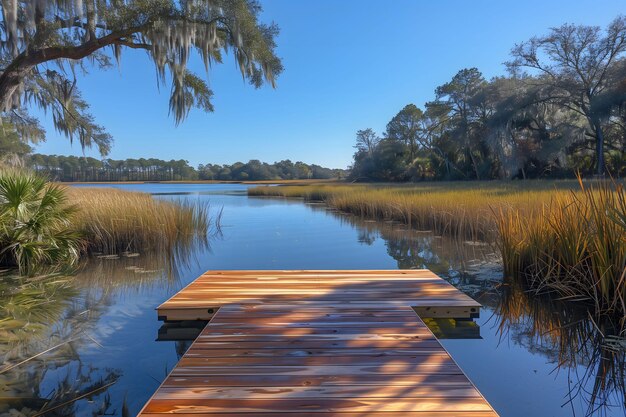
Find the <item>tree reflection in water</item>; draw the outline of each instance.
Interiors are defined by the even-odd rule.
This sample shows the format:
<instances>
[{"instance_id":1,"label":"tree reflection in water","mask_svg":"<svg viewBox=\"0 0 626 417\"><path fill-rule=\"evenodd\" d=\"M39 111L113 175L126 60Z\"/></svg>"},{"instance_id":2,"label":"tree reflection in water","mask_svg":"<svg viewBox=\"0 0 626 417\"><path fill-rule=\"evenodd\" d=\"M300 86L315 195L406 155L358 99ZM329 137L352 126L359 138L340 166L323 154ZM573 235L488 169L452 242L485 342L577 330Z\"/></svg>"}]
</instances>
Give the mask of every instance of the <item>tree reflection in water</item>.
<instances>
[{"instance_id":1,"label":"tree reflection in water","mask_svg":"<svg viewBox=\"0 0 626 417\"><path fill-rule=\"evenodd\" d=\"M405 225L395 222L377 222L365 220L355 216L335 213L341 222L350 224L358 230L358 242L367 245L373 245L379 238L384 242L387 252L397 263L398 269L405 269L426 268L445 278L463 291L476 298L492 291L501 280L501 273L502 269L494 246L484 242L464 241L442 236L435 236L429 231L417 231L409 229ZM311 206L315 211L320 208Z\"/></svg>"},{"instance_id":2,"label":"tree reflection in water","mask_svg":"<svg viewBox=\"0 0 626 417\"><path fill-rule=\"evenodd\" d=\"M0 415L23 416L69 416L81 414L100 415L128 415L124 398L112 398L107 392L124 373L121 369L100 368L82 359L80 353L90 347L102 348L92 334L97 331L99 321L114 301L115 294L133 294L148 290L153 286L179 288L179 272L180 268L187 268L196 262L195 256L210 250L207 239L194 239L160 253L133 254L128 253L91 259L73 276L50 275L40 277L20 278L5 270L0 276L0 360Z\"/></svg>"}]
</instances>

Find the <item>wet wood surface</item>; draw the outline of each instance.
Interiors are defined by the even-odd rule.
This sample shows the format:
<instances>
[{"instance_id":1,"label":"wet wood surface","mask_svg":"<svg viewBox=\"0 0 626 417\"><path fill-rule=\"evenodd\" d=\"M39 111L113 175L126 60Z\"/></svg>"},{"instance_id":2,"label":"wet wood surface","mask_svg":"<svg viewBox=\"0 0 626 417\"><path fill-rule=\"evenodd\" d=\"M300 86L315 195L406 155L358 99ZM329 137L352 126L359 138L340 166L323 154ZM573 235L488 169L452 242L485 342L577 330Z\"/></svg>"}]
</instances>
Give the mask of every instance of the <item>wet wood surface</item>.
<instances>
[{"instance_id":1,"label":"wet wood surface","mask_svg":"<svg viewBox=\"0 0 626 417\"><path fill-rule=\"evenodd\" d=\"M464 307L478 308L477 303L427 270L400 274L405 271L252 271L219 271L205 274L165 303L177 309L203 303L201 307L216 306L207 325L140 413L140 417L155 417L164 415L226 417L369 417L462 416L469 417L498 416L411 307L416 299L430 296L459 303ZM290 304L285 297L298 297L303 302ZM398 294L410 294L409 298L398 298ZM395 281L388 288L385 280Z\"/></svg>"}]
</instances>

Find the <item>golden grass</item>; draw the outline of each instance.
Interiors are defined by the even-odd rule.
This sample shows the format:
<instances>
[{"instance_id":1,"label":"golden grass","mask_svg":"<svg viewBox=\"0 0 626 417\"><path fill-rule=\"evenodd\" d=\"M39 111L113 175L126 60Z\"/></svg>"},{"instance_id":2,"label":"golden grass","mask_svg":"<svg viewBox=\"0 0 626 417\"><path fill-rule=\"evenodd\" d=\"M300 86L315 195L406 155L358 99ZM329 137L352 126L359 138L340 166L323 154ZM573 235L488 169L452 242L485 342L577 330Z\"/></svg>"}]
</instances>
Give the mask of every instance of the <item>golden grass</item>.
<instances>
[{"instance_id":1,"label":"golden grass","mask_svg":"<svg viewBox=\"0 0 626 417\"><path fill-rule=\"evenodd\" d=\"M512 183L491 182L487 183L444 183L417 185L369 185L356 184L260 187L249 189L249 195L260 196L300 197L309 200L323 201L333 208L359 216L372 219L400 221L420 230L430 230L437 234L442 234L474 240L489 240L495 238L497 233L493 210L512 207L521 212L530 214L538 210L542 202L547 203L556 194L567 194L575 184L571 182L557 182L558 191L544 183L532 188Z\"/></svg>"},{"instance_id":2,"label":"golden grass","mask_svg":"<svg viewBox=\"0 0 626 417\"><path fill-rule=\"evenodd\" d=\"M84 181L62 182L55 182L60 185L67 184L84 184L88 185L117 184L257 184L261 185L272 184L292 184L296 185L305 184L332 183L338 183L340 180L333 178L331 179L284 179L262 180L180 180L145 181Z\"/></svg>"},{"instance_id":3,"label":"golden grass","mask_svg":"<svg viewBox=\"0 0 626 417\"><path fill-rule=\"evenodd\" d=\"M581 191L556 196L547 204L542 204L541 209L532 217L514 210L500 210L495 216L497 222L500 248L506 275L526 280L532 290L539 293L549 292L558 294L561 299L590 302L595 305L594 311L615 314L621 318L620 328L624 326L626 318L626 226L621 220L626 214L626 200L623 187L618 184L601 184L585 187L581 184Z\"/></svg>"},{"instance_id":4,"label":"golden grass","mask_svg":"<svg viewBox=\"0 0 626 417\"><path fill-rule=\"evenodd\" d=\"M150 194L105 188L79 188L67 187L66 191L70 202L80 208L73 221L74 226L84 237L89 251L113 254L128 251L148 251L159 250L177 251L198 241L206 241L207 235L214 225L209 218L208 206L167 201L155 199Z\"/></svg>"},{"instance_id":5,"label":"golden grass","mask_svg":"<svg viewBox=\"0 0 626 417\"><path fill-rule=\"evenodd\" d=\"M600 183L584 188L582 182L569 181L553 182L533 182L437 183L414 185L326 185L259 187L249 190L249 195L293 197L324 201L331 207L366 218L401 221L413 228L465 239L498 241L506 274L530 281L530 287L536 292L556 292L561 298L594 303L596 312L616 313L622 318L626 312L626 206L623 187L617 183Z\"/></svg>"}]
</instances>

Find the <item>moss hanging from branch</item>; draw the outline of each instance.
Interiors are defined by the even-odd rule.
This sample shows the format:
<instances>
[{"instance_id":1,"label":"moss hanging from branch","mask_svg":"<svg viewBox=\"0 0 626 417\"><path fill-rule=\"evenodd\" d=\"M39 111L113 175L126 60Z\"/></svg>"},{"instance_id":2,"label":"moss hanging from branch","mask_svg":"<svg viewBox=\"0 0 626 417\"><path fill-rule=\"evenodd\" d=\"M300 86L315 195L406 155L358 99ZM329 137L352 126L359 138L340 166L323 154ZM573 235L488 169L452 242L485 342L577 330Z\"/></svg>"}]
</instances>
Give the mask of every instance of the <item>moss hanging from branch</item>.
<instances>
[{"instance_id":1,"label":"moss hanging from branch","mask_svg":"<svg viewBox=\"0 0 626 417\"><path fill-rule=\"evenodd\" d=\"M95 124L85 105L80 104L80 95L76 85L75 68L86 70L83 61L86 57L92 65L101 68L109 67L112 57L119 65L124 50L139 49L147 52L155 67L159 83L163 84L171 80L170 112L177 124L183 121L193 106L205 111L213 111L211 101L212 93L205 80L189 71L188 63L194 53L200 57L207 72L214 63L221 63L224 54L232 54L243 78L257 88L266 83L275 87L275 78L282 70L280 59L276 56L274 39L278 32L277 25L260 23L258 19L262 7L254 0L87 0L51 0L1 0L3 23L0 27L0 110L6 113L17 111L30 104L53 112L54 123L58 130L70 138L78 137L83 147L97 144L103 154L108 151L110 137L104 137L102 128Z\"/></svg>"}]
</instances>

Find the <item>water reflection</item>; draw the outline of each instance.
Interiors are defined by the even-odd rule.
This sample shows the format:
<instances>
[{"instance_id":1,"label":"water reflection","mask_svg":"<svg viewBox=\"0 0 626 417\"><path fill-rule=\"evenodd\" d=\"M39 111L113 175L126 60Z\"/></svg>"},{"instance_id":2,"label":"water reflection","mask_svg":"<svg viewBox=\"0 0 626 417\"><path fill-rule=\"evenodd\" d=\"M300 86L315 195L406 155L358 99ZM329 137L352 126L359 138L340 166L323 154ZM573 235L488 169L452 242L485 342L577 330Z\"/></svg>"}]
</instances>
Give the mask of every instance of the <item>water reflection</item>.
<instances>
[{"instance_id":1,"label":"water reflection","mask_svg":"<svg viewBox=\"0 0 626 417\"><path fill-rule=\"evenodd\" d=\"M158 332L157 341L192 341L196 339L207 325L208 321L198 320L193 321L167 322L160 327Z\"/></svg>"},{"instance_id":2,"label":"water reflection","mask_svg":"<svg viewBox=\"0 0 626 417\"><path fill-rule=\"evenodd\" d=\"M138 295L155 287L168 292L174 292L181 286L179 270L192 266L197 260L196 255L210 253L209 239L194 239L162 253L126 253L98 256L87 261L74 276L51 275L31 278L18 277L6 271L0 277L0 356L3 364L0 368L0 415L23 416L66 416L90 414L95 415L117 415L127 408L125 398L113 398L107 391L116 384L125 371L121 368L100 367L90 359L84 360L80 353L103 348L98 340L113 331L100 323L101 318L122 298L137 299ZM186 349L185 343L179 343L178 352L181 356Z\"/></svg>"},{"instance_id":3,"label":"water reflection","mask_svg":"<svg viewBox=\"0 0 626 417\"><path fill-rule=\"evenodd\" d=\"M56 276L25 278L6 275L0 278L0 334L4 343L0 345L0 353L4 365L0 369L0 412L16 416L34 416L44 414L52 416L69 416L75 413L73 400L101 393L116 382L122 371L111 369L101 369L90 363L83 363L78 351L82 346L93 342L90 331L107 303L106 293L82 292L74 278ZM104 398L98 406L105 411L109 408Z\"/></svg>"},{"instance_id":4,"label":"water reflection","mask_svg":"<svg viewBox=\"0 0 626 417\"><path fill-rule=\"evenodd\" d=\"M475 321L468 319L438 318L432 318L422 317L424 322L438 339L480 339L480 326Z\"/></svg>"},{"instance_id":5,"label":"water reflection","mask_svg":"<svg viewBox=\"0 0 626 417\"><path fill-rule=\"evenodd\" d=\"M502 269L492 246L479 242L457 241L425 232L412 231L397 223L370 222L330 211L321 205L305 205L299 201L246 198L244 186L168 185L140 184L119 187L157 192L160 198L184 198L190 201L210 199L213 206L224 206L224 238L210 240L214 249L191 246L177 253L122 253L112 257L93 258L74 278L53 277L18 282L4 275L0 280L0 358L4 371L0 371L0 413L29 416L54 408L47 415L135 415L189 346L183 329L160 329L154 308L206 269L346 269L429 268L486 305L479 320L481 340L471 323L431 322L432 328L451 338L441 341L501 415L582 415L609 401L617 407L603 407L596 412L623 416L624 355L622 339L612 338L608 323L593 325L583 313L528 294L524 289L502 285ZM174 192L189 192L183 197L169 195ZM564 409L559 406L574 397Z\"/></svg>"},{"instance_id":6,"label":"water reflection","mask_svg":"<svg viewBox=\"0 0 626 417\"><path fill-rule=\"evenodd\" d=\"M496 310L500 320L498 325L501 334L513 333L514 339L530 351L539 353L549 358L557 370L568 372L569 390L566 403L578 401L586 405L586 415L609 415L612 409L626 409L626 388L625 384L626 344L623 331L611 317L605 317L599 322L594 321L586 309L569 302L554 299L548 295L539 295L530 291L520 283L507 278L500 288L501 298Z\"/></svg>"},{"instance_id":7,"label":"water reflection","mask_svg":"<svg viewBox=\"0 0 626 417\"><path fill-rule=\"evenodd\" d=\"M365 245L371 245L379 239L385 242L387 254L395 260L398 269L407 269L426 268L445 278L454 285L475 298L485 298L501 281L502 271L499 257L493 244L483 242L465 241L442 236L438 236L429 231L415 231L398 222L378 222L364 219L327 209L342 223L358 229L358 241ZM312 210L326 210L317 205L310 205Z\"/></svg>"},{"instance_id":8,"label":"water reflection","mask_svg":"<svg viewBox=\"0 0 626 417\"><path fill-rule=\"evenodd\" d=\"M496 323L499 337L510 338L513 342L525 347L529 352L542 355L549 359L556 372L567 372L570 388L564 401L571 408L572 414L599 415L612 415L615 411L619 416L626 408L625 375L626 343L626 331L619 327L619 318L607 318L600 322L594 322L585 308L570 302L554 299L531 292L519 282L502 281L501 265L493 245L480 242L461 241L407 229L404 225L391 222L383 223L369 221L340 213L334 213L341 221L358 228L358 241L366 245L371 245L378 239L384 240L389 255L397 261L398 268L429 268L485 305L494 308L492 323ZM467 338L480 337L478 326L446 319L426 319L426 323L439 338ZM321 208L310 206L314 211Z\"/></svg>"}]
</instances>

